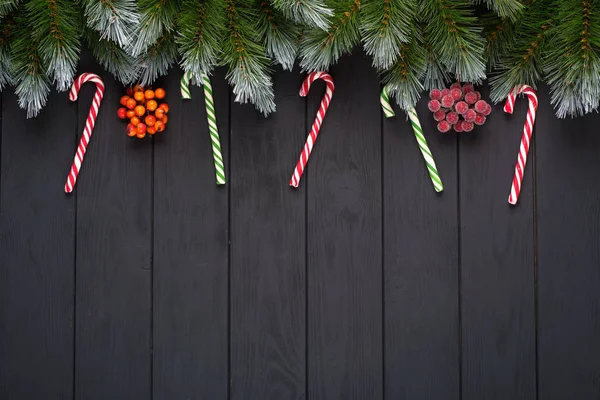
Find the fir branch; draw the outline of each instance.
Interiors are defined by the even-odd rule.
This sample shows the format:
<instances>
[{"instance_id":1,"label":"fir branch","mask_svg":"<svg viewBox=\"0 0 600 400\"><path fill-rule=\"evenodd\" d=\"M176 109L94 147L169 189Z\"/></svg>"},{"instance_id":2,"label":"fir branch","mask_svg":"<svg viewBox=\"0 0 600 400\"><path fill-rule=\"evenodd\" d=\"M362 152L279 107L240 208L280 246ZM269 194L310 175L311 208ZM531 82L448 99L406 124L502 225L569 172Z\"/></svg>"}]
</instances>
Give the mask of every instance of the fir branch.
<instances>
[{"instance_id":1,"label":"fir branch","mask_svg":"<svg viewBox=\"0 0 600 400\"><path fill-rule=\"evenodd\" d=\"M396 62L402 43L407 43L410 39L411 34L416 28L414 22L414 13L415 3L411 0L363 0L361 15L361 28L362 40L365 50L368 55L373 56L373 66L378 69L386 69Z\"/></svg>"},{"instance_id":2,"label":"fir branch","mask_svg":"<svg viewBox=\"0 0 600 400\"><path fill-rule=\"evenodd\" d=\"M226 24L227 34L223 43L222 64L228 66L227 79L232 86L236 101L242 103L250 102L255 105L257 109L266 115L275 111L274 93L272 80L270 75L269 60L265 55L265 49L260 43L260 35L256 30L256 23L257 17L252 0L226 0Z\"/></svg>"},{"instance_id":3,"label":"fir branch","mask_svg":"<svg viewBox=\"0 0 600 400\"><path fill-rule=\"evenodd\" d=\"M151 46L157 42L160 37L174 30L181 4L181 0L138 0L138 4L140 13L140 22L136 33L136 37L131 46L127 48L128 52L135 56L141 55Z\"/></svg>"},{"instance_id":4,"label":"fir branch","mask_svg":"<svg viewBox=\"0 0 600 400\"><path fill-rule=\"evenodd\" d=\"M27 118L33 117L37 116L46 103L48 95L50 91L50 80L46 74L47 66L38 50L40 39L39 37L31 34L31 30L28 24L28 16L24 9L26 7L20 7L18 16L15 19L17 27L14 38L11 42L11 73L16 84L15 92L18 98L18 102L20 107L27 110Z\"/></svg>"},{"instance_id":5,"label":"fir branch","mask_svg":"<svg viewBox=\"0 0 600 400\"><path fill-rule=\"evenodd\" d=\"M106 39L101 39L100 34L91 28L84 29L84 37L89 48L91 48L94 56L100 64L120 82L126 86L135 82L140 72L140 65L138 59L130 55L114 41Z\"/></svg>"},{"instance_id":6,"label":"fir branch","mask_svg":"<svg viewBox=\"0 0 600 400\"><path fill-rule=\"evenodd\" d=\"M421 81L426 71L426 66L427 54L423 47L420 39L416 38L409 43L401 45L397 63L388 70L384 72L383 79L383 83L390 86L390 94L396 97L397 104L404 110L407 110L413 107L417 102L423 89Z\"/></svg>"},{"instance_id":7,"label":"fir branch","mask_svg":"<svg viewBox=\"0 0 600 400\"><path fill-rule=\"evenodd\" d=\"M135 28L139 22L139 16L135 0L82 0L87 26L95 30L100 34L99 38L115 42L123 48L130 47L135 33Z\"/></svg>"},{"instance_id":8,"label":"fir branch","mask_svg":"<svg viewBox=\"0 0 600 400\"><path fill-rule=\"evenodd\" d=\"M504 40L505 48L497 62L490 81L491 88L490 95L491 100L496 103L503 101L514 87L521 84L526 84L535 88L543 76L543 58L544 50L548 45L548 34L553 22L551 18L553 14L550 0L537 0L527 7L522 20L518 23L518 29L514 29L510 38Z\"/></svg>"},{"instance_id":9,"label":"fir branch","mask_svg":"<svg viewBox=\"0 0 600 400\"><path fill-rule=\"evenodd\" d=\"M494 69L503 56L505 56L513 43L520 24L504 17L497 17L496 14L489 13L482 16L481 20L484 27L484 33L486 40L486 44L485 53L488 67L490 70Z\"/></svg>"},{"instance_id":10,"label":"fir branch","mask_svg":"<svg viewBox=\"0 0 600 400\"><path fill-rule=\"evenodd\" d=\"M301 43L300 52L301 61L300 65L304 71L327 70L332 64L336 63L343 54L350 52L355 45L359 42L360 38L359 24L360 0L335 0L334 14L331 26L328 30L312 29L306 30Z\"/></svg>"},{"instance_id":11,"label":"fir branch","mask_svg":"<svg viewBox=\"0 0 600 400\"><path fill-rule=\"evenodd\" d=\"M489 10L493 10L498 16L509 19L513 21L517 20L524 8L523 4L518 0L472 0L474 4L485 4Z\"/></svg>"},{"instance_id":12,"label":"fir branch","mask_svg":"<svg viewBox=\"0 0 600 400\"><path fill-rule=\"evenodd\" d=\"M225 22L225 3L221 0L208 0L201 2L194 0L184 0L178 20L178 34L176 41L182 58L181 65L184 70L192 72L197 82L201 82L201 72L210 73L218 61L221 43L226 33L224 28Z\"/></svg>"},{"instance_id":13,"label":"fir branch","mask_svg":"<svg viewBox=\"0 0 600 400\"><path fill-rule=\"evenodd\" d=\"M56 82L56 86L59 91L69 90L76 71L76 67L79 60L81 28L78 9L75 3L69 0L31 0L26 4L27 10L27 22L31 30L31 34L39 39L38 51L47 67L47 74Z\"/></svg>"},{"instance_id":14,"label":"fir branch","mask_svg":"<svg viewBox=\"0 0 600 400\"><path fill-rule=\"evenodd\" d=\"M13 79L11 73L11 62L10 58L11 50L11 41L14 35L16 29L15 22L11 15L0 18L0 91L2 91L4 87L13 84Z\"/></svg>"},{"instance_id":15,"label":"fir branch","mask_svg":"<svg viewBox=\"0 0 600 400\"><path fill-rule=\"evenodd\" d=\"M333 11L326 5L324 0L270 0L275 8L282 13L286 18L294 21L299 24L303 24L310 27L324 29L328 29L330 25L329 18L333 15Z\"/></svg>"},{"instance_id":16,"label":"fir branch","mask_svg":"<svg viewBox=\"0 0 600 400\"><path fill-rule=\"evenodd\" d=\"M437 88L445 87L450 80L450 77L434 52L428 30L423 27L421 30L425 32L423 46L426 52L426 69L423 81L423 85L426 90Z\"/></svg>"},{"instance_id":17,"label":"fir branch","mask_svg":"<svg viewBox=\"0 0 600 400\"><path fill-rule=\"evenodd\" d=\"M277 63L281 64L284 70L292 70L298 51L298 43L300 30L298 26L289 20L287 20L281 12L273 8L267 0L258 0L259 4L257 31L261 34L261 38L264 42L268 56L274 59Z\"/></svg>"},{"instance_id":18,"label":"fir branch","mask_svg":"<svg viewBox=\"0 0 600 400\"><path fill-rule=\"evenodd\" d=\"M600 1L596 0L556 0L557 10L557 22L552 29L553 42L551 48L546 57L546 66L545 70L551 91L551 103L557 108L556 113L559 118L563 118L568 115L572 117L585 114L597 109L600 101L600 15L597 11L600 7Z\"/></svg>"},{"instance_id":19,"label":"fir branch","mask_svg":"<svg viewBox=\"0 0 600 400\"><path fill-rule=\"evenodd\" d=\"M140 62L141 72L140 83L143 85L151 84L160 76L166 75L171 66L175 63L178 55L177 50L177 46L175 42L173 33L166 33L157 40L157 42L150 46L143 55L140 56Z\"/></svg>"},{"instance_id":20,"label":"fir branch","mask_svg":"<svg viewBox=\"0 0 600 400\"><path fill-rule=\"evenodd\" d=\"M0 19L7 15L13 11L18 7L21 0L0 0Z\"/></svg>"},{"instance_id":21,"label":"fir branch","mask_svg":"<svg viewBox=\"0 0 600 400\"><path fill-rule=\"evenodd\" d=\"M477 23L477 18L473 14L468 2L464 0L424 0L423 11L427 34L430 38L432 50L449 72L455 75L458 80L477 83L485 79L485 65L483 60L484 42L481 33L481 28Z\"/></svg>"}]
</instances>

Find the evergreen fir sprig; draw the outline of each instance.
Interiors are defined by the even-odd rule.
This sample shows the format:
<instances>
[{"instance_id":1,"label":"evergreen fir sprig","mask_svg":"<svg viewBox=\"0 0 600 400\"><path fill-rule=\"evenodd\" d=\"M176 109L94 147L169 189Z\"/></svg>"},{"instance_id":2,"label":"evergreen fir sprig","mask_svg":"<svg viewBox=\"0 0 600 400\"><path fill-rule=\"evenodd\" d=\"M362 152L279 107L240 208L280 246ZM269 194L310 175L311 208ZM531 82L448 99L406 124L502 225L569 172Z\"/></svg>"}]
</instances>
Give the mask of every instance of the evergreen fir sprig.
<instances>
[{"instance_id":1,"label":"evergreen fir sprig","mask_svg":"<svg viewBox=\"0 0 600 400\"><path fill-rule=\"evenodd\" d=\"M282 66L284 70L292 70L297 55L300 31L297 25L283 15L280 11L276 9L266 0L258 0L259 11L258 12L257 29L261 36L265 46L268 56L273 59Z\"/></svg>"},{"instance_id":2,"label":"evergreen fir sprig","mask_svg":"<svg viewBox=\"0 0 600 400\"><path fill-rule=\"evenodd\" d=\"M556 0L558 22L552 28L552 44L546 58L545 70L551 91L551 102L557 109L556 113L559 118L563 118L567 115L573 117L591 112L598 108L600 101L600 15L598 11L600 7L600 0Z\"/></svg>"},{"instance_id":3,"label":"evergreen fir sprig","mask_svg":"<svg viewBox=\"0 0 600 400\"><path fill-rule=\"evenodd\" d=\"M426 33L430 39L432 50L448 71L461 81L477 83L485 79L484 46L484 41L481 35L482 30L467 1L463 0L423 0L423 7L424 22L426 26Z\"/></svg>"},{"instance_id":4,"label":"evergreen fir sprig","mask_svg":"<svg viewBox=\"0 0 600 400\"><path fill-rule=\"evenodd\" d=\"M16 28L14 20L11 15L0 18L0 92L5 87L13 83L11 72L11 40L14 35Z\"/></svg>"},{"instance_id":5,"label":"evergreen fir sprig","mask_svg":"<svg viewBox=\"0 0 600 400\"><path fill-rule=\"evenodd\" d=\"M132 55L137 56L142 55L147 49L158 41L158 39L174 30L181 4L181 0L138 0L138 6L140 14L140 20L136 34L131 46L127 49Z\"/></svg>"},{"instance_id":6,"label":"evergreen fir sprig","mask_svg":"<svg viewBox=\"0 0 600 400\"><path fill-rule=\"evenodd\" d=\"M260 35L256 28L257 15L253 0L226 0L226 24L227 34L222 45L222 64L228 66L227 79L232 86L236 101L242 103L250 102L256 106L265 116L275 111L275 107L273 85L269 67L270 61L265 55L265 49L260 42Z\"/></svg>"},{"instance_id":7,"label":"evergreen fir sprig","mask_svg":"<svg viewBox=\"0 0 600 400\"><path fill-rule=\"evenodd\" d=\"M169 32L158 38L158 40L153 44L139 57L140 61L140 75L139 80L142 85L152 84L159 76L166 75L168 71L176 61L178 54L173 32Z\"/></svg>"},{"instance_id":8,"label":"evergreen fir sprig","mask_svg":"<svg viewBox=\"0 0 600 400\"><path fill-rule=\"evenodd\" d=\"M100 35L100 39L106 39L115 42L123 48L131 46L135 32L135 28L139 22L139 14L137 10L137 5L135 0L83 0L82 3L87 26L97 31Z\"/></svg>"},{"instance_id":9,"label":"evergreen fir sprig","mask_svg":"<svg viewBox=\"0 0 600 400\"><path fill-rule=\"evenodd\" d=\"M28 21L27 13L22 10L18 17L15 19L17 28L13 39L11 43L11 74L16 84L15 91L18 98L18 102L20 107L27 110L27 116L28 118L37 116L46 103L48 95L50 91L50 81L46 73L47 67L39 51L40 38L31 34L31 30Z\"/></svg>"},{"instance_id":10,"label":"evergreen fir sprig","mask_svg":"<svg viewBox=\"0 0 600 400\"><path fill-rule=\"evenodd\" d=\"M76 71L76 67L79 60L81 32L80 15L76 3L69 0L32 0L26 3L28 23L31 35L38 38L38 51L47 67L48 76L56 83L56 88L60 91L68 90L72 83Z\"/></svg>"},{"instance_id":11,"label":"evergreen fir sprig","mask_svg":"<svg viewBox=\"0 0 600 400\"><path fill-rule=\"evenodd\" d=\"M13 11L16 10L20 2L20 0L0 0L0 19L7 15Z\"/></svg>"},{"instance_id":12,"label":"evergreen fir sprig","mask_svg":"<svg viewBox=\"0 0 600 400\"><path fill-rule=\"evenodd\" d=\"M489 10L493 10L498 16L509 19L513 21L517 20L524 8L523 4L518 0L472 0L476 4L485 4Z\"/></svg>"},{"instance_id":13,"label":"evergreen fir sprig","mask_svg":"<svg viewBox=\"0 0 600 400\"><path fill-rule=\"evenodd\" d=\"M548 46L548 35L553 22L551 0L538 0L531 3L527 8L522 19L514 29L502 41L497 47L500 54L490 81L491 88L490 95L491 100L496 103L504 101L514 87L521 84L526 84L535 88L542 78L544 65L543 55Z\"/></svg>"},{"instance_id":14,"label":"evergreen fir sprig","mask_svg":"<svg viewBox=\"0 0 600 400\"><path fill-rule=\"evenodd\" d=\"M324 30L329 28L330 24L329 18L333 15L333 10L326 5L324 0L271 0L272 4L287 18L299 24L303 24L310 27L319 28Z\"/></svg>"},{"instance_id":15,"label":"evergreen fir sprig","mask_svg":"<svg viewBox=\"0 0 600 400\"><path fill-rule=\"evenodd\" d=\"M342 55L351 51L356 44L360 41L359 18L361 5L360 0L334 0L334 14L330 28L327 30L315 29L309 29L304 32L304 36L301 42L300 51L300 56L301 60L300 65L304 71L328 70L331 65L337 62Z\"/></svg>"},{"instance_id":16,"label":"evergreen fir sprig","mask_svg":"<svg viewBox=\"0 0 600 400\"><path fill-rule=\"evenodd\" d=\"M445 87L450 80L450 77L434 52L429 35L431 33L425 28L421 29L424 33L423 42L423 46L426 53L426 69L423 81L423 85L426 90L437 88Z\"/></svg>"},{"instance_id":17,"label":"evergreen fir sprig","mask_svg":"<svg viewBox=\"0 0 600 400\"><path fill-rule=\"evenodd\" d=\"M415 31L415 26L414 21L415 17L414 8L415 2L412 0L363 0L361 12L361 28L362 40L366 53L373 57L373 66L378 69L386 69L395 63L403 43L407 43L410 39L411 34Z\"/></svg>"},{"instance_id":18,"label":"evergreen fir sprig","mask_svg":"<svg viewBox=\"0 0 600 400\"><path fill-rule=\"evenodd\" d=\"M504 17L499 17L493 13L488 13L480 18L484 27L484 33L486 40L485 54L489 71L494 69L503 56L505 56L513 43L520 24Z\"/></svg>"},{"instance_id":19,"label":"evergreen fir sprig","mask_svg":"<svg viewBox=\"0 0 600 400\"><path fill-rule=\"evenodd\" d=\"M99 33L88 27L84 31L85 40L97 61L120 82L125 85L129 85L133 83L137 80L140 70L140 64L138 58L134 57L129 54L114 41L107 39L101 39Z\"/></svg>"},{"instance_id":20,"label":"evergreen fir sprig","mask_svg":"<svg viewBox=\"0 0 600 400\"><path fill-rule=\"evenodd\" d=\"M401 44L398 60L390 69L384 72L383 77L383 83L390 86L390 94L394 96L398 104L403 110L407 110L413 107L417 102L423 89L421 81L426 71L426 67L427 54L419 38L415 38L409 43Z\"/></svg>"},{"instance_id":21,"label":"evergreen fir sprig","mask_svg":"<svg viewBox=\"0 0 600 400\"><path fill-rule=\"evenodd\" d=\"M201 83L201 72L210 73L219 60L220 46L225 35L225 3L221 0L208 0L201 2L194 0L184 0L178 20L178 35L176 39L181 57L181 65L184 70L193 73L196 81Z\"/></svg>"}]
</instances>

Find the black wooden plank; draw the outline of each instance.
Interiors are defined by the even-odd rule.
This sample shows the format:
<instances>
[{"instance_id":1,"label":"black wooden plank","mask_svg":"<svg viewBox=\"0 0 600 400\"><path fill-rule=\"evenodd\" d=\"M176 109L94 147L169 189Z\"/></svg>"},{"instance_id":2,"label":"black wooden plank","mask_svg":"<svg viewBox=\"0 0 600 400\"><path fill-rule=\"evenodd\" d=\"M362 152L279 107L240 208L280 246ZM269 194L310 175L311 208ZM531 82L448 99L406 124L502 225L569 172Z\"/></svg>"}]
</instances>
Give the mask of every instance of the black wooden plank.
<instances>
[{"instance_id":1,"label":"black wooden plank","mask_svg":"<svg viewBox=\"0 0 600 400\"><path fill-rule=\"evenodd\" d=\"M504 400L536 399L535 351L533 205L533 155L530 153L518 206L512 206L507 203L526 113L527 99L518 98L513 115L504 113L501 105L496 105L486 124L470 133L463 133L459 136L461 247L462 372L463 400L493 399ZM483 90L483 97L487 99L487 90Z\"/></svg>"},{"instance_id":2,"label":"black wooden plank","mask_svg":"<svg viewBox=\"0 0 600 400\"><path fill-rule=\"evenodd\" d=\"M330 70L336 85L332 101L300 186L307 189L308 325L308 398L313 400L338 399L381 399L383 394L382 327L382 175L381 119L378 78L367 57L360 53L344 58ZM307 124L312 124L324 91L324 83L316 82L309 95Z\"/></svg>"},{"instance_id":3,"label":"black wooden plank","mask_svg":"<svg viewBox=\"0 0 600 400\"><path fill-rule=\"evenodd\" d=\"M151 284L152 174L152 141L129 138L125 132L125 124L115 116L120 98L126 90L86 55L82 61L81 71L98 73L103 79L106 87L95 128L75 188L77 196L76 293L76 354L75 391L77 399L148 399L150 395ZM79 129L83 128L96 86L89 83L83 86L78 101Z\"/></svg>"},{"instance_id":4,"label":"black wooden plank","mask_svg":"<svg viewBox=\"0 0 600 400\"><path fill-rule=\"evenodd\" d=\"M598 244L600 235L600 159L597 154L600 147L600 137L597 132L600 118L596 113L575 119L557 120L549 102L550 94L546 87L539 91L540 104L535 129L537 190L538 266L538 280L539 344L538 348L539 376L539 398L545 400L563 399L596 400L600 397L600 249Z\"/></svg>"},{"instance_id":5,"label":"black wooden plank","mask_svg":"<svg viewBox=\"0 0 600 400\"><path fill-rule=\"evenodd\" d=\"M254 399L258 400L305 399L305 190L292 190L288 184L297 157L306 135L304 117L306 101L298 95L301 82L300 74L278 71L274 78L278 111L266 119L250 105L241 106L237 103L232 107L231 124L231 300L231 400Z\"/></svg>"},{"instance_id":6,"label":"black wooden plank","mask_svg":"<svg viewBox=\"0 0 600 400\"><path fill-rule=\"evenodd\" d=\"M202 87L192 86L192 100L182 100L178 87L182 73L178 70L170 73L166 80L167 98L171 110L167 130L155 137L154 192L154 292L153 383L155 400L188 399L226 399L228 390L227 295L228 263L228 186L216 186L210 138L206 117ZM211 78L218 124L226 167L228 173L229 93L224 71L220 70Z\"/></svg>"},{"instance_id":7,"label":"black wooden plank","mask_svg":"<svg viewBox=\"0 0 600 400\"><path fill-rule=\"evenodd\" d=\"M444 192L439 194L434 190L410 123L403 111L396 107L397 117L385 120L383 127L384 215L385 347L385 394L387 399L459 399L459 364L458 231L457 138L455 133L441 134L436 130L436 123L427 107L428 99L426 95L417 107L423 129L444 185Z\"/></svg>"},{"instance_id":8,"label":"black wooden plank","mask_svg":"<svg viewBox=\"0 0 600 400\"><path fill-rule=\"evenodd\" d=\"M3 97L1 138L0 189L0 398L13 400L48 399L72 399L73 369L73 333L74 221L75 217L74 198L64 194L64 185L72 160L77 119L76 106L68 104L67 94L53 92L49 97L47 106L37 118L26 120L26 113L18 108L17 97L5 90Z\"/></svg>"}]
</instances>

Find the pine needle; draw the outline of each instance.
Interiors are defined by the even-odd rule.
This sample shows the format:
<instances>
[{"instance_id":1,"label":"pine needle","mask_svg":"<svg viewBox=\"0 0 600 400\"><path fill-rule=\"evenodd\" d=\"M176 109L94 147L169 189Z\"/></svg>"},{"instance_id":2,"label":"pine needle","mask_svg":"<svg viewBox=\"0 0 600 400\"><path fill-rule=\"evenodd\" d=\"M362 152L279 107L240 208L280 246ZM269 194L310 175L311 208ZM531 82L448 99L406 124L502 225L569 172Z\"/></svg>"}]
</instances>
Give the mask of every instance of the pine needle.
<instances>
[{"instance_id":1,"label":"pine needle","mask_svg":"<svg viewBox=\"0 0 600 400\"><path fill-rule=\"evenodd\" d=\"M411 35L415 30L415 3L411 0L363 0L361 12L361 28L362 40L366 53L373 57L373 66L378 69L386 69L395 63L403 43L407 43L410 39Z\"/></svg>"},{"instance_id":2,"label":"pine needle","mask_svg":"<svg viewBox=\"0 0 600 400\"><path fill-rule=\"evenodd\" d=\"M359 21L359 16L361 4L359 0L336 0L334 9L335 11L330 28L327 30L315 29L316 28L306 30L300 46L300 56L301 60L300 65L304 71L311 71L326 70L337 61L344 54L349 53L360 40Z\"/></svg>"},{"instance_id":3,"label":"pine needle","mask_svg":"<svg viewBox=\"0 0 600 400\"><path fill-rule=\"evenodd\" d=\"M226 0L226 24L227 34L224 39L222 57L222 64L228 66L227 79L232 86L236 101L242 103L250 102L266 116L276 109L274 98L273 83L270 75L269 60L265 55L265 48L261 45L259 33L256 29L257 16L252 0Z\"/></svg>"},{"instance_id":4,"label":"pine needle","mask_svg":"<svg viewBox=\"0 0 600 400\"><path fill-rule=\"evenodd\" d=\"M201 2L194 0L184 0L178 20L178 34L176 40L182 58L181 65L184 70L193 74L196 81L201 82L201 73L210 73L218 63L222 41L226 34L225 27L225 3L221 0L208 0Z\"/></svg>"}]
</instances>

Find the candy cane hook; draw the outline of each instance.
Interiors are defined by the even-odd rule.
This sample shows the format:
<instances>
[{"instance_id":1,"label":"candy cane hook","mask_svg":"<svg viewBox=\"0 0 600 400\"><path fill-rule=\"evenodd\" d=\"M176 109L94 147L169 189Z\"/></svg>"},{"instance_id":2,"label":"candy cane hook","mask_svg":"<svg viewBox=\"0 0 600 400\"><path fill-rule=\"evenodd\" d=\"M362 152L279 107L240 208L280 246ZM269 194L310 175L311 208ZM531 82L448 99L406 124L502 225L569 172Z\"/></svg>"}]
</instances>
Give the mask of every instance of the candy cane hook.
<instances>
[{"instance_id":1,"label":"candy cane hook","mask_svg":"<svg viewBox=\"0 0 600 400\"><path fill-rule=\"evenodd\" d=\"M213 98L212 93L212 87L207 73L201 72L202 85L204 90L205 106L208 126L211 139L213 154L213 159L215 170L217 186L226 184L225 169L221 148L220 138L217 125ZM180 87L182 99L191 99L190 82L193 75L190 71L184 73L180 83Z\"/></svg>"},{"instance_id":2,"label":"candy cane hook","mask_svg":"<svg viewBox=\"0 0 600 400\"><path fill-rule=\"evenodd\" d=\"M443 192L443 184L438 172L433 156L425 138L417 113L414 107L406 111L410 120L417 143L425 161L435 192ZM389 99L389 86L386 85L383 89L380 96L380 101L385 117L389 118L396 116Z\"/></svg>"},{"instance_id":3,"label":"candy cane hook","mask_svg":"<svg viewBox=\"0 0 600 400\"><path fill-rule=\"evenodd\" d=\"M98 113L103 96L104 90L104 85L102 80L98 75L89 73L82 73L74 82L69 94L69 98L72 102L77 100L79 91L82 85L87 82L94 82L97 89L93 99L80 142L77 149L72 166L65 185L65 192L70 193L73 191L77 178L80 169L88 146Z\"/></svg>"},{"instance_id":4,"label":"candy cane hook","mask_svg":"<svg viewBox=\"0 0 600 400\"><path fill-rule=\"evenodd\" d=\"M536 112L538 105L538 99L534 89L527 85L521 85L514 88L508 96L504 108L505 113L513 114L515 100L518 94L523 94L527 95L529 102L527 117L524 127L517 161L508 202L514 206L517 202L519 197L525 168L536 116Z\"/></svg>"},{"instance_id":5,"label":"candy cane hook","mask_svg":"<svg viewBox=\"0 0 600 400\"><path fill-rule=\"evenodd\" d=\"M301 177L304 171L307 162L319 133L320 129L322 123L330 103L334 90L334 85L333 78L327 72L312 72L307 77L302 84L300 92L300 96L305 97L308 93L313 82L317 79L321 79L325 81L326 85L326 90L310 132L294 171L290 181L290 186L297 188Z\"/></svg>"}]
</instances>

